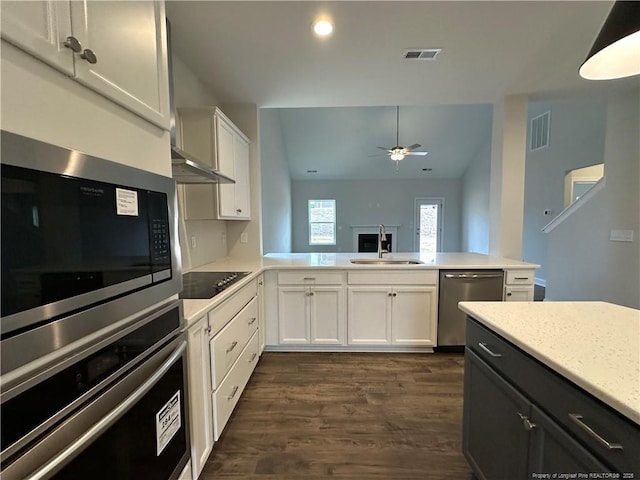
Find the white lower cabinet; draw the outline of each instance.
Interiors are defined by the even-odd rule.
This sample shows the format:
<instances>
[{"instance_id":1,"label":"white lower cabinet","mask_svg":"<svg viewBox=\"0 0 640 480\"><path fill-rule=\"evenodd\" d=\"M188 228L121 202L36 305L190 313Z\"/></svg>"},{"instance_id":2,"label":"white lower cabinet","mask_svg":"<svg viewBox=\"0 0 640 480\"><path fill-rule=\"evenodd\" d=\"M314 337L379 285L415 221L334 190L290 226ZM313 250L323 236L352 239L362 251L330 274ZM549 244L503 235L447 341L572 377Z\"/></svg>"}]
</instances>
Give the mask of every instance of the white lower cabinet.
<instances>
[{"instance_id":1,"label":"white lower cabinet","mask_svg":"<svg viewBox=\"0 0 640 480\"><path fill-rule=\"evenodd\" d=\"M214 431L214 440L218 440L249 379L258 361L259 355L259 337L256 331L224 379L219 386L213 393Z\"/></svg>"},{"instance_id":2,"label":"white lower cabinet","mask_svg":"<svg viewBox=\"0 0 640 480\"><path fill-rule=\"evenodd\" d=\"M348 287L347 291L348 303L348 343L352 345L362 344L367 345L384 345L391 344L391 305L388 288L384 287L361 286L359 287Z\"/></svg>"},{"instance_id":3,"label":"white lower cabinet","mask_svg":"<svg viewBox=\"0 0 640 480\"><path fill-rule=\"evenodd\" d=\"M435 345L436 332L437 300L437 287L407 286L381 287L377 286L355 286L348 288L348 343L355 345L388 345L431 346Z\"/></svg>"},{"instance_id":4,"label":"white lower cabinet","mask_svg":"<svg viewBox=\"0 0 640 480\"><path fill-rule=\"evenodd\" d=\"M407 272L394 270L393 272L373 271L354 271L348 273L348 344L353 345L368 345L425 346L430 347L435 345L437 321L437 271Z\"/></svg>"},{"instance_id":5,"label":"white lower cabinet","mask_svg":"<svg viewBox=\"0 0 640 480\"><path fill-rule=\"evenodd\" d=\"M505 277L504 294L503 301L534 301L534 292L535 270L505 270Z\"/></svg>"},{"instance_id":6,"label":"white lower cabinet","mask_svg":"<svg viewBox=\"0 0 640 480\"><path fill-rule=\"evenodd\" d=\"M214 446L214 442L218 440L259 359L259 330L261 322L257 294L257 281L253 280L195 322L187 329L188 345L189 420L191 448L191 460L188 477L186 468L181 475L180 480L191 478L197 480Z\"/></svg>"},{"instance_id":7,"label":"white lower cabinet","mask_svg":"<svg viewBox=\"0 0 640 480\"><path fill-rule=\"evenodd\" d=\"M302 345L306 344L323 345L344 345L345 314L343 276L342 272L301 272L297 273L281 272L278 276L278 313L279 343L283 345Z\"/></svg>"},{"instance_id":8,"label":"white lower cabinet","mask_svg":"<svg viewBox=\"0 0 640 480\"><path fill-rule=\"evenodd\" d=\"M259 312L257 294L257 281L253 280L234 295L209 313L209 323L212 328L212 336L209 343L209 356L211 360L210 375L213 418L213 439L218 440L250 377L259 359Z\"/></svg>"},{"instance_id":9,"label":"white lower cabinet","mask_svg":"<svg viewBox=\"0 0 640 480\"><path fill-rule=\"evenodd\" d=\"M205 316L194 323L187 331L188 339L187 347L188 363L189 398L189 414L191 449L191 471L194 479L197 479L213 447L214 442L210 375L210 362L208 353L209 345L209 329L207 317Z\"/></svg>"},{"instance_id":10,"label":"white lower cabinet","mask_svg":"<svg viewBox=\"0 0 640 480\"><path fill-rule=\"evenodd\" d=\"M434 346L436 339L437 309L437 288L433 286L397 286L392 289L391 305L392 335L392 345Z\"/></svg>"}]
</instances>

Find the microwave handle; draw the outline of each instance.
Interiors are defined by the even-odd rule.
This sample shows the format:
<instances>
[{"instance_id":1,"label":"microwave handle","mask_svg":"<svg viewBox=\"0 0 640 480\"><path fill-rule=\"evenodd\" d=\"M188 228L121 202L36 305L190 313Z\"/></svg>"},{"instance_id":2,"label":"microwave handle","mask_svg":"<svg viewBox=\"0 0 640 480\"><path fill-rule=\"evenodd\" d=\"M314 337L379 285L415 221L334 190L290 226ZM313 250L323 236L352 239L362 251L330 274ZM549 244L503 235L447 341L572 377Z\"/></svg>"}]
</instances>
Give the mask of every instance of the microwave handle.
<instances>
[{"instance_id":1,"label":"microwave handle","mask_svg":"<svg viewBox=\"0 0 640 480\"><path fill-rule=\"evenodd\" d=\"M88 445L115 423L143 397L162 377L171 367L185 351L187 342L183 340L171 354L146 381L129 396L93 426L67 447L59 454L41 467L27 478L27 480L39 480L47 477L70 462L74 458Z\"/></svg>"}]
</instances>

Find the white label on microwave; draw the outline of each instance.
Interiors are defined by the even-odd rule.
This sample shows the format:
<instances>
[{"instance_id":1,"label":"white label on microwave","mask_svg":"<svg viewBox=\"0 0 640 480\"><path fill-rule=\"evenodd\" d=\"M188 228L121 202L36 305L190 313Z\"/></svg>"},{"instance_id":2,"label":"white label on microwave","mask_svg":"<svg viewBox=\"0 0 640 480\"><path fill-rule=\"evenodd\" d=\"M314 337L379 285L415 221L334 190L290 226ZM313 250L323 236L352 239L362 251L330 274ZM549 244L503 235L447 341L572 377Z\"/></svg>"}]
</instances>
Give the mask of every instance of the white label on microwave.
<instances>
[{"instance_id":1,"label":"white label on microwave","mask_svg":"<svg viewBox=\"0 0 640 480\"><path fill-rule=\"evenodd\" d=\"M138 216L138 196L136 191L126 190L127 189L116 188L116 203L117 215Z\"/></svg>"},{"instance_id":2,"label":"white label on microwave","mask_svg":"<svg viewBox=\"0 0 640 480\"><path fill-rule=\"evenodd\" d=\"M161 455L160 454L169 443L181 426L180 403L180 391L177 391L165 405L156 413L156 426L157 456Z\"/></svg>"}]
</instances>

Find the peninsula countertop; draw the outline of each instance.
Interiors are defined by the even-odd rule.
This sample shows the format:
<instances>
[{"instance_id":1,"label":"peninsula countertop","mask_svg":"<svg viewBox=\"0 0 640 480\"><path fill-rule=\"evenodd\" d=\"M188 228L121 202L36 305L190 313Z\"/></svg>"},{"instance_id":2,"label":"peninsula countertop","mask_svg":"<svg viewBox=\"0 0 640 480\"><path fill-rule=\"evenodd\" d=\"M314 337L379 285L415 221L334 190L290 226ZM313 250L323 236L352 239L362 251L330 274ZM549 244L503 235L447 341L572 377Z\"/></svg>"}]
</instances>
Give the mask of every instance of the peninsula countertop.
<instances>
[{"instance_id":1,"label":"peninsula countertop","mask_svg":"<svg viewBox=\"0 0 640 480\"><path fill-rule=\"evenodd\" d=\"M251 272L250 274L220 294L210 299L192 299L184 300L184 316L188 325L211 309L222 303L265 270L305 269L305 268L366 270L379 269L409 270L422 269L434 270L447 269L537 269L539 265L512 259L475 253L452 253L423 254L415 253L397 253L385 254L383 258L419 260L424 263L412 265L356 265L349 261L354 258L376 258L378 254L372 253L272 253L260 258L248 259L228 257L188 270L190 272L240 271Z\"/></svg>"},{"instance_id":2,"label":"peninsula countertop","mask_svg":"<svg viewBox=\"0 0 640 480\"><path fill-rule=\"evenodd\" d=\"M603 302L459 302L459 308L502 337L634 422L640 425L640 310Z\"/></svg>"}]
</instances>

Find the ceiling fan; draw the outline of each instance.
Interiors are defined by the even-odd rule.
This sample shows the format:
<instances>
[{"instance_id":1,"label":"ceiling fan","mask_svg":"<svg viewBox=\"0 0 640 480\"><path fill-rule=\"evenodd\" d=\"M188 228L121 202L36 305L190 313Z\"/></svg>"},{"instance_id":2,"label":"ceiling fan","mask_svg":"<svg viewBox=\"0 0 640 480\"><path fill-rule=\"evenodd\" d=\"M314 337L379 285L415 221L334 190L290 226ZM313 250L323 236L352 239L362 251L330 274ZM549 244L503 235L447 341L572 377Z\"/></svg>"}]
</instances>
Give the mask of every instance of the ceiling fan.
<instances>
[{"instance_id":1,"label":"ceiling fan","mask_svg":"<svg viewBox=\"0 0 640 480\"><path fill-rule=\"evenodd\" d=\"M387 154L392 160L396 162L396 172L398 168L398 162L404 159L408 155L425 156L429 153L425 151L414 151L422 146L419 144L414 144L407 147L399 145L399 106L397 106L396 131L396 146L390 148L384 147L377 147L378 149L385 150Z\"/></svg>"}]
</instances>

